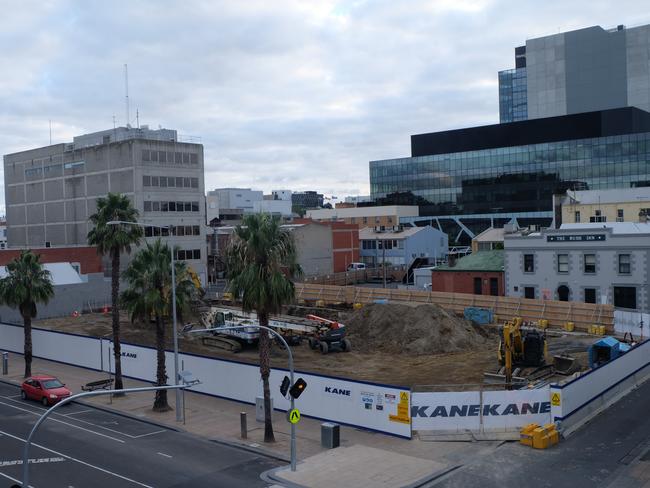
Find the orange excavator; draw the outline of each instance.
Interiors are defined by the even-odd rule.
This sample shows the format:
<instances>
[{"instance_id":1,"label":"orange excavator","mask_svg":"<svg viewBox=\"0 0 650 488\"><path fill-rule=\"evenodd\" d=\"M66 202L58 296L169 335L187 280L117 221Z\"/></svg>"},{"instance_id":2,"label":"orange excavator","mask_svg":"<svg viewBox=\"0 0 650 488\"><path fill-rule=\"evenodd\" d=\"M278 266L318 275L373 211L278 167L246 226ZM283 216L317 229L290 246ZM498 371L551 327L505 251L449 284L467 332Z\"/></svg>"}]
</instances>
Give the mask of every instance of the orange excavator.
<instances>
[{"instance_id":1,"label":"orange excavator","mask_svg":"<svg viewBox=\"0 0 650 488\"><path fill-rule=\"evenodd\" d=\"M336 351L349 352L352 347L350 340L346 338L346 330L345 325L339 322L331 320L313 314L309 314L305 317L311 321L316 322L318 325L313 334L308 340L309 345L312 350L320 349L321 353L325 354Z\"/></svg>"}]
</instances>

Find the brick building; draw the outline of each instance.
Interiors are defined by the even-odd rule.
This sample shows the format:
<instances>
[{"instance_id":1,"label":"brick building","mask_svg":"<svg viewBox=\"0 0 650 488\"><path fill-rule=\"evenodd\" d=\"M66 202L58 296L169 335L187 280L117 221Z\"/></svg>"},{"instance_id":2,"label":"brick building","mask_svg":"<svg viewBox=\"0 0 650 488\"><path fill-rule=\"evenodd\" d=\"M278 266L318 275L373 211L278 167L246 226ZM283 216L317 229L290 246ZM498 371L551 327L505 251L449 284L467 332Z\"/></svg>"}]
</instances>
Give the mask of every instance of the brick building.
<instances>
[{"instance_id":1,"label":"brick building","mask_svg":"<svg viewBox=\"0 0 650 488\"><path fill-rule=\"evenodd\" d=\"M504 250L492 250L478 252L459 259L455 264L442 266L432 270L431 285L432 291L499 296L505 296L504 275Z\"/></svg>"},{"instance_id":2,"label":"brick building","mask_svg":"<svg viewBox=\"0 0 650 488\"><path fill-rule=\"evenodd\" d=\"M359 226L356 224L347 223L343 221L321 221L316 223L327 226L331 229L332 237L333 272L342 272L346 271L348 264L360 261L359 250ZM294 223L311 223L315 221L310 219L294 219Z\"/></svg>"},{"instance_id":3,"label":"brick building","mask_svg":"<svg viewBox=\"0 0 650 488\"><path fill-rule=\"evenodd\" d=\"M79 247L38 248L31 248L35 254L40 254L42 263L71 263L79 273L83 275L103 272L102 256L97 253L97 248L89 246L83 246ZM0 250L0 266L4 266L12 260L20 255L22 249L7 249L5 250Z\"/></svg>"}]
</instances>

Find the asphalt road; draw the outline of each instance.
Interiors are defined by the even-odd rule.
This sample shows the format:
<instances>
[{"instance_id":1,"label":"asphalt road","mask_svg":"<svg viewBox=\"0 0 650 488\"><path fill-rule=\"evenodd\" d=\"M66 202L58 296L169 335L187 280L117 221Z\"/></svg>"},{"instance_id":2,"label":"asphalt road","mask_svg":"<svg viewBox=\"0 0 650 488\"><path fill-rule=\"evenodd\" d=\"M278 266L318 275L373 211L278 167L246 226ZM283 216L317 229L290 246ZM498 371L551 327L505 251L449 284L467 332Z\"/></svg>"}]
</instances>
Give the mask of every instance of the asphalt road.
<instances>
[{"instance_id":1,"label":"asphalt road","mask_svg":"<svg viewBox=\"0 0 650 488\"><path fill-rule=\"evenodd\" d=\"M30 485L36 488L76 488L159 487L163 488L198 487L261 487L268 485L260 480L260 473L282 464L275 460L240 449L215 443L190 435L75 403L63 407L40 427L30 452ZM34 401L21 401L18 387L0 383L0 487L8 487L22 478L22 454L26 439L37 418L43 413L44 407Z\"/></svg>"},{"instance_id":2,"label":"asphalt road","mask_svg":"<svg viewBox=\"0 0 650 488\"><path fill-rule=\"evenodd\" d=\"M587 424L567 439L549 450L536 450L514 443L505 444L488 455L475 460L470 460L456 471L429 486L453 488L531 487L576 488L584 486L622 488L644 486L644 476L650 477L650 422L650 380Z\"/></svg>"}]
</instances>

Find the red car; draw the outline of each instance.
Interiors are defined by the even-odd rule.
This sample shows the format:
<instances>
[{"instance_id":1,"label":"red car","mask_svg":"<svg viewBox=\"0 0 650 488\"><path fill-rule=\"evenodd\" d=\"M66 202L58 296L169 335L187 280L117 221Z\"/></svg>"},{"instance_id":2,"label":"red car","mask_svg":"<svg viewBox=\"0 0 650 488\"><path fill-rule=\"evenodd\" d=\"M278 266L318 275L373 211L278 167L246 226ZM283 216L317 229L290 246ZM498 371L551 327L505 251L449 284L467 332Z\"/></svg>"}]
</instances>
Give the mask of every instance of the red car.
<instances>
[{"instance_id":1,"label":"red car","mask_svg":"<svg viewBox=\"0 0 650 488\"><path fill-rule=\"evenodd\" d=\"M21 397L24 399L33 399L39 401L45 406L52 405L71 395L71 391L61 382L55 377L47 375L37 375L28 378L21 384Z\"/></svg>"}]
</instances>

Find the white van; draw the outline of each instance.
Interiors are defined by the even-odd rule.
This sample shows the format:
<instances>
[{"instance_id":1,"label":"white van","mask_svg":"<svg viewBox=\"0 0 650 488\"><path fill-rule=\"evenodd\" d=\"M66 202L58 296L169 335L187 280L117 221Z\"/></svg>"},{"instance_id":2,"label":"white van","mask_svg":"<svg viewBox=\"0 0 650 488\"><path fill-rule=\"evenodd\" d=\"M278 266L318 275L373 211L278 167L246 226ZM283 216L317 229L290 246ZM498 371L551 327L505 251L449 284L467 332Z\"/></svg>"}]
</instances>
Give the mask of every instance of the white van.
<instances>
[{"instance_id":1,"label":"white van","mask_svg":"<svg viewBox=\"0 0 650 488\"><path fill-rule=\"evenodd\" d=\"M360 270L364 270L367 268L366 267L365 263L355 262L348 264L347 270L350 271Z\"/></svg>"}]
</instances>

